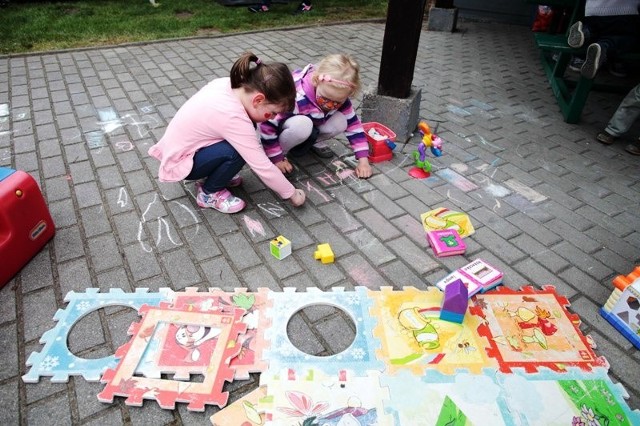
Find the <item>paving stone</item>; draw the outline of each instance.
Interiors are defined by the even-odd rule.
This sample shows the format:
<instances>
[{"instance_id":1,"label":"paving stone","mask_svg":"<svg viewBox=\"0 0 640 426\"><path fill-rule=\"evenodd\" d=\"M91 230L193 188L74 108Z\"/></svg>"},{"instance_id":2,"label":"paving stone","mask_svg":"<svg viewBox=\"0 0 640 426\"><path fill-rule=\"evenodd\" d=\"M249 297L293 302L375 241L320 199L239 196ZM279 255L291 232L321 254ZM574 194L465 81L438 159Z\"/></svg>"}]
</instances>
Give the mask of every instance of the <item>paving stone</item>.
<instances>
[{"instance_id":1,"label":"paving stone","mask_svg":"<svg viewBox=\"0 0 640 426\"><path fill-rule=\"evenodd\" d=\"M27 407L27 419L28 424L44 424L67 425L73 424L70 414L69 400L65 393L64 395L58 396L32 404Z\"/></svg>"},{"instance_id":2,"label":"paving stone","mask_svg":"<svg viewBox=\"0 0 640 426\"><path fill-rule=\"evenodd\" d=\"M355 246L359 248L368 259L376 266L383 264L395 259L396 257L393 253L388 250L383 243L366 229L360 229L349 234L349 237Z\"/></svg>"},{"instance_id":3,"label":"paving stone","mask_svg":"<svg viewBox=\"0 0 640 426\"><path fill-rule=\"evenodd\" d=\"M95 182L88 182L74 186L74 191L77 199L78 207L81 208L98 205L102 203L100 192Z\"/></svg>"},{"instance_id":4,"label":"paving stone","mask_svg":"<svg viewBox=\"0 0 640 426\"><path fill-rule=\"evenodd\" d=\"M503 238L508 240L520 234L521 230L514 226L506 220L497 215L490 210L484 207L481 207L468 212L473 224L474 220L475 219L482 223Z\"/></svg>"},{"instance_id":5,"label":"paving stone","mask_svg":"<svg viewBox=\"0 0 640 426\"><path fill-rule=\"evenodd\" d=\"M364 223L371 232L383 241L400 236L400 231L391 224L381 215L376 211L372 209L367 209L356 213L356 216L360 221Z\"/></svg>"},{"instance_id":6,"label":"paving stone","mask_svg":"<svg viewBox=\"0 0 640 426\"><path fill-rule=\"evenodd\" d=\"M97 399L96 395L101 392L104 385L98 382L88 382L81 378L74 379L75 397L77 402L79 415L81 420L91 416L95 415L104 411L107 405L102 403ZM107 421L104 414L99 415L101 420L105 422L100 424L121 424L122 420L119 409L106 410L114 417L112 422Z\"/></svg>"},{"instance_id":7,"label":"paving stone","mask_svg":"<svg viewBox=\"0 0 640 426\"><path fill-rule=\"evenodd\" d=\"M129 410L129 412L132 424L144 424L149 425L153 424L157 425L168 424L175 420L172 411L161 409L157 403L154 402L143 405L142 409L135 409Z\"/></svg>"},{"instance_id":8,"label":"paving stone","mask_svg":"<svg viewBox=\"0 0 640 426\"><path fill-rule=\"evenodd\" d=\"M359 286L364 286L370 289L378 289L383 286L390 284L361 256L356 254L338 260L339 264L343 267L346 272L354 281Z\"/></svg>"},{"instance_id":9,"label":"paving stone","mask_svg":"<svg viewBox=\"0 0 640 426\"><path fill-rule=\"evenodd\" d=\"M210 287L216 287L224 289L226 291L233 291L233 289L241 287L242 285L237 276L236 272L224 257L220 257L202 262L201 261L200 265L206 276L206 285Z\"/></svg>"},{"instance_id":10,"label":"paving stone","mask_svg":"<svg viewBox=\"0 0 640 426\"><path fill-rule=\"evenodd\" d=\"M79 320L74 323L68 336L68 347L71 352L77 356L83 357L82 353L97 346L105 344L107 342L102 328L100 314L104 312L104 308L97 309L99 310L94 310L83 316Z\"/></svg>"},{"instance_id":11,"label":"paving stone","mask_svg":"<svg viewBox=\"0 0 640 426\"><path fill-rule=\"evenodd\" d=\"M88 240L89 252L91 256L91 263L96 272L101 271L115 267L122 266L122 257L118 249L117 242L112 234L108 234L93 238Z\"/></svg>"},{"instance_id":12,"label":"paving stone","mask_svg":"<svg viewBox=\"0 0 640 426\"><path fill-rule=\"evenodd\" d=\"M335 256L338 257L354 252L354 245L342 234L338 232L328 223L325 222L308 228L314 238L312 246L314 252L316 250L318 245L325 243L329 244ZM359 234L360 230L358 230L348 234L348 238L351 239L351 235L355 233Z\"/></svg>"},{"instance_id":13,"label":"paving stone","mask_svg":"<svg viewBox=\"0 0 640 426\"><path fill-rule=\"evenodd\" d=\"M2 401L4 409L0 411L0 423L7 425L19 424L20 413L19 406L19 399L18 382L19 378L14 380L8 381L0 385L0 401Z\"/></svg>"},{"instance_id":14,"label":"paving stone","mask_svg":"<svg viewBox=\"0 0 640 426\"><path fill-rule=\"evenodd\" d=\"M54 241L56 261L61 262L85 255L82 241L82 237L79 229L76 225L71 227L57 230Z\"/></svg>"},{"instance_id":15,"label":"paving stone","mask_svg":"<svg viewBox=\"0 0 640 426\"><path fill-rule=\"evenodd\" d=\"M477 242L482 246L487 248L498 257L508 264L512 264L528 256L515 245L506 240L499 234L485 226L476 230L476 231L470 238Z\"/></svg>"},{"instance_id":16,"label":"paving stone","mask_svg":"<svg viewBox=\"0 0 640 426\"><path fill-rule=\"evenodd\" d=\"M138 244L134 244L126 247L124 249L125 260L129 267L134 280L139 281L156 275L162 272L154 254L144 250L149 246L142 246Z\"/></svg>"},{"instance_id":17,"label":"paving stone","mask_svg":"<svg viewBox=\"0 0 640 426\"><path fill-rule=\"evenodd\" d=\"M342 311L342 316L334 316L314 324L317 330L327 343L332 354L340 354L345 352L351 345L355 338L355 325L352 318L349 318L347 313Z\"/></svg>"},{"instance_id":18,"label":"paving stone","mask_svg":"<svg viewBox=\"0 0 640 426\"><path fill-rule=\"evenodd\" d=\"M552 249L560 256L568 260L572 265L593 277L598 281L602 280L613 273L611 269L597 260L583 252L579 249L571 246L571 244L567 242L562 242Z\"/></svg>"},{"instance_id":19,"label":"paving stone","mask_svg":"<svg viewBox=\"0 0 640 426\"><path fill-rule=\"evenodd\" d=\"M178 249L178 250L168 253L163 258L164 266L176 290L201 282L202 280L198 272L185 249Z\"/></svg>"},{"instance_id":20,"label":"paving stone","mask_svg":"<svg viewBox=\"0 0 640 426\"><path fill-rule=\"evenodd\" d=\"M54 293L52 289L48 288L40 291L23 295L23 304L24 318L28 318L28 322L24 324L24 341L27 342L40 337L45 331L53 327L51 321L57 309L57 305Z\"/></svg>"},{"instance_id":21,"label":"paving stone","mask_svg":"<svg viewBox=\"0 0 640 426\"><path fill-rule=\"evenodd\" d=\"M2 346L4 354L3 362L0 366L0 380L4 380L14 376L18 369L18 359L17 334L16 323L12 323L0 326L0 345Z\"/></svg>"},{"instance_id":22,"label":"paving stone","mask_svg":"<svg viewBox=\"0 0 640 426\"><path fill-rule=\"evenodd\" d=\"M406 264L400 261L395 261L380 267L381 271L386 277L388 282L396 289L401 289L407 286L415 287L422 290L426 289L428 283L422 278L416 275L413 269L409 268Z\"/></svg>"},{"instance_id":23,"label":"paving stone","mask_svg":"<svg viewBox=\"0 0 640 426\"><path fill-rule=\"evenodd\" d=\"M291 342L296 348L305 353L310 355L319 356L327 350L318 339L313 332L309 325L305 323L301 315L295 313L290 319L287 325L287 334Z\"/></svg>"},{"instance_id":24,"label":"paving stone","mask_svg":"<svg viewBox=\"0 0 640 426\"><path fill-rule=\"evenodd\" d=\"M20 271L20 275L22 283L22 291L26 293L35 290L53 285L53 279L50 255L49 249L45 249L37 253Z\"/></svg>"}]
</instances>

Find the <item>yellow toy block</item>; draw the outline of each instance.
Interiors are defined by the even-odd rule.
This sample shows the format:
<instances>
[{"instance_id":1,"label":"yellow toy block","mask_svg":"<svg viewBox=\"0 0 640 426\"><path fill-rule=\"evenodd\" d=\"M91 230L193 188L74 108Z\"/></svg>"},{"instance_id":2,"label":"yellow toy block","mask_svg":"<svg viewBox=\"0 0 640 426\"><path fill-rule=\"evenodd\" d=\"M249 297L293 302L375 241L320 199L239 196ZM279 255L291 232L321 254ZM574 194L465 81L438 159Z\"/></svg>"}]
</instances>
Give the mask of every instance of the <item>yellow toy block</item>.
<instances>
[{"instance_id":1,"label":"yellow toy block","mask_svg":"<svg viewBox=\"0 0 640 426\"><path fill-rule=\"evenodd\" d=\"M317 246L317 249L314 254L314 258L317 260L319 259L323 264L330 263L334 263L334 254L329 244L325 243Z\"/></svg>"}]
</instances>

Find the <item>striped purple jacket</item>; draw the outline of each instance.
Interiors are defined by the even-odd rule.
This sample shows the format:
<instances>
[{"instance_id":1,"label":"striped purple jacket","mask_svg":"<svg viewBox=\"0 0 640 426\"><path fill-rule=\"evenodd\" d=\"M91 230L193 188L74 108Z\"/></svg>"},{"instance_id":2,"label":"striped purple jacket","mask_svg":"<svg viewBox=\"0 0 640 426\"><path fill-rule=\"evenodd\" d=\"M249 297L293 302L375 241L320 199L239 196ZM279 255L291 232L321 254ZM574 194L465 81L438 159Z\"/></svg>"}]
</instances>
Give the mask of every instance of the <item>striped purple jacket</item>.
<instances>
[{"instance_id":1,"label":"striped purple jacket","mask_svg":"<svg viewBox=\"0 0 640 426\"><path fill-rule=\"evenodd\" d=\"M297 70L292 73L297 90L296 101L293 112L280 114L275 119L263 122L259 126L260 136L265 152L274 164L284 160L284 155L280 146L279 139L280 128L282 123L294 115L305 115L312 120L315 127L322 125L338 110L346 117L348 125L345 134L355 154L356 159L368 156L369 152L368 143L361 123L354 110L349 98L339 109L325 112L317 106L311 78L314 70L313 64L309 64L303 70Z\"/></svg>"}]
</instances>

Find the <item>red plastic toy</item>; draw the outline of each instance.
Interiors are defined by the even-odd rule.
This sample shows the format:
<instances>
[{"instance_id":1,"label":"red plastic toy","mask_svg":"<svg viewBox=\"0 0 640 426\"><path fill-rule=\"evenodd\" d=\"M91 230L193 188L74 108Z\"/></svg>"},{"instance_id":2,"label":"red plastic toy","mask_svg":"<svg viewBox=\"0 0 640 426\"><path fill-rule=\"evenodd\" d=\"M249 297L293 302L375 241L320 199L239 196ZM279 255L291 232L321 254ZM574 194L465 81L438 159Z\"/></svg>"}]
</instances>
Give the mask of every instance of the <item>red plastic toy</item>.
<instances>
[{"instance_id":1,"label":"red plastic toy","mask_svg":"<svg viewBox=\"0 0 640 426\"><path fill-rule=\"evenodd\" d=\"M391 160L393 156L392 150L395 148L395 143L396 134L391 130L382 124L375 122L362 123L370 147L368 160L372 163L374 163Z\"/></svg>"},{"instance_id":2,"label":"red plastic toy","mask_svg":"<svg viewBox=\"0 0 640 426\"><path fill-rule=\"evenodd\" d=\"M27 173L7 168L0 168L0 288L6 284L30 259L34 257L53 236L55 232L54 224L36 181Z\"/></svg>"}]
</instances>

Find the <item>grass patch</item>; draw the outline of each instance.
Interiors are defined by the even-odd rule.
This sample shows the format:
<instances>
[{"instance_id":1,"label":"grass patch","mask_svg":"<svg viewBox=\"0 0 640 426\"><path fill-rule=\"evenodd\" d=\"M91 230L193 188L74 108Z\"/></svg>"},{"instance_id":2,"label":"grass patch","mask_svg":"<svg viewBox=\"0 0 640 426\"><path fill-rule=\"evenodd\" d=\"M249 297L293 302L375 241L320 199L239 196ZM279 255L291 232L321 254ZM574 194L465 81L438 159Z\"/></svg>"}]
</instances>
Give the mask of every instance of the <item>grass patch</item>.
<instances>
[{"instance_id":1,"label":"grass patch","mask_svg":"<svg viewBox=\"0 0 640 426\"><path fill-rule=\"evenodd\" d=\"M301 25L311 25L357 19L385 18L388 0L323 0L315 5L312 12L299 15L293 15L297 2L285 4L274 3L269 13L259 14L250 13L245 6L223 6L213 0L156 0L158 7L145 0L105 0L29 2L16 0L0 10L0 54L21 53L105 45L222 33L229 33Z\"/></svg>"}]
</instances>

